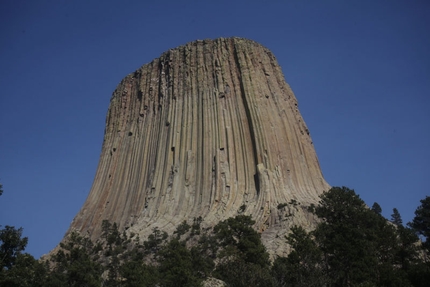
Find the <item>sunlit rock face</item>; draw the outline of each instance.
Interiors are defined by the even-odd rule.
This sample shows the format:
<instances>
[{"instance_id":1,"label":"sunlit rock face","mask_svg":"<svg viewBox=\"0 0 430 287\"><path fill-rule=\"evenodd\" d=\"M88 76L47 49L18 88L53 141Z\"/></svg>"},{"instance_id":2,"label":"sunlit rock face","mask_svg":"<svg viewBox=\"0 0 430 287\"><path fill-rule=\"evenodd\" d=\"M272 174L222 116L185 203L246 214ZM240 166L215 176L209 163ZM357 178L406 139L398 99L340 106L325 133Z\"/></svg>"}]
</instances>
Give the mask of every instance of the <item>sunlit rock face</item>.
<instances>
[{"instance_id":1,"label":"sunlit rock face","mask_svg":"<svg viewBox=\"0 0 430 287\"><path fill-rule=\"evenodd\" d=\"M205 226L212 226L221 220L240 214L252 215L256 221L255 228L262 233L263 240L272 254L285 252L284 235L294 223L311 229L315 220L306 210L307 205L318 202L318 196L329 187L322 175L309 132L298 109L297 100L287 83L274 56L268 49L253 41L240 38L221 38L214 40L198 40L168 51L123 79L113 94L107 116L103 146L94 182L86 202L71 224L70 230L75 229L90 234L95 240L100 234L102 221L106 219L118 223L121 230L127 227L144 238L156 227L172 233L180 222L201 216Z\"/></svg>"}]
</instances>

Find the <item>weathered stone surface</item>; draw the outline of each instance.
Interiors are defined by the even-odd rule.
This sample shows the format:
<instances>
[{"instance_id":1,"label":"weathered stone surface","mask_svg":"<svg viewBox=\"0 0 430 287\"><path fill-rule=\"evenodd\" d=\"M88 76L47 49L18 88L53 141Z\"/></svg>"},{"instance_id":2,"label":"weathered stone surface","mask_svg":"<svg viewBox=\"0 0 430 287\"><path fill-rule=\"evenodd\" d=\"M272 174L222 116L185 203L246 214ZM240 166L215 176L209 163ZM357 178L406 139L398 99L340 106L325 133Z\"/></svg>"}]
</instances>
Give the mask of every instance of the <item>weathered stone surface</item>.
<instances>
[{"instance_id":1,"label":"weathered stone surface","mask_svg":"<svg viewBox=\"0 0 430 287\"><path fill-rule=\"evenodd\" d=\"M203 283L203 287L222 287L227 286L226 283L218 279L212 277L208 277Z\"/></svg>"},{"instance_id":2,"label":"weathered stone surface","mask_svg":"<svg viewBox=\"0 0 430 287\"><path fill-rule=\"evenodd\" d=\"M241 212L252 215L256 223L255 228L262 232L265 244L272 253L285 253L283 236L294 223L310 228L314 220L304 207L317 202L319 194L329 187L323 178L309 132L299 112L296 98L285 80L280 67L270 51L256 42L240 38L220 38L215 40L198 40L168 51L123 79L113 94L107 116L104 140L99 164L93 185L86 201L69 228L88 233L94 238L99 237L102 220L106 219L119 224L120 229L128 227L143 238L155 227L171 232L184 220L191 222L194 217L202 216L205 224L209 226Z\"/></svg>"}]
</instances>

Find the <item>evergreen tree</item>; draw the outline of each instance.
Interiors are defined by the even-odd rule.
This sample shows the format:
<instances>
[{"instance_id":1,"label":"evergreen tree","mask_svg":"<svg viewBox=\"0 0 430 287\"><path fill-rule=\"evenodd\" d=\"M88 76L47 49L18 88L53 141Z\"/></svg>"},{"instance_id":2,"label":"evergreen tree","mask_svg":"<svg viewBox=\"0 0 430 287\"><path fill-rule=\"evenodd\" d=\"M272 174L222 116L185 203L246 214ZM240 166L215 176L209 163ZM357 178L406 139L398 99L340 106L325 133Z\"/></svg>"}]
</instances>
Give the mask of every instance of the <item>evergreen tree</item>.
<instances>
[{"instance_id":1,"label":"evergreen tree","mask_svg":"<svg viewBox=\"0 0 430 287\"><path fill-rule=\"evenodd\" d=\"M147 240L145 242L144 240L145 253L146 255L151 254L155 257L159 251L162 247L163 242L168 238L168 234L165 232L160 231L158 228L153 228L153 233L149 235Z\"/></svg>"},{"instance_id":2,"label":"evergreen tree","mask_svg":"<svg viewBox=\"0 0 430 287\"><path fill-rule=\"evenodd\" d=\"M381 215L382 211L382 209L380 205L376 202L374 202L374 204L372 206L371 210L376 213L376 214Z\"/></svg>"},{"instance_id":3,"label":"evergreen tree","mask_svg":"<svg viewBox=\"0 0 430 287\"><path fill-rule=\"evenodd\" d=\"M200 234L201 228L201 223L203 220L201 216L197 217L199 218L194 218L193 221L193 223L191 227L191 236L198 235Z\"/></svg>"},{"instance_id":4,"label":"evergreen tree","mask_svg":"<svg viewBox=\"0 0 430 287\"><path fill-rule=\"evenodd\" d=\"M311 234L307 233L302 227L295 226L291 228L291 232L287 238L287 241L290 245L292 249L288 257L278 257L274 262L272 269L272 273L278 286L292 286L296 287L315 286L323 286L327 283L321 263L323 254L314 241Z\"/></svg>"},{"instance_id":5,"label":"evergreen tree","mask_svg":"<svg viewBox=\"0 0 430 287\"><path fill-rule=\"evenodd\" d=\"M214 228L214 234L220 245L223 249L220 254L221 257L231 257L255 264L265 267L269 266L269 256L264 246L261 241L261 236L252 227L255 222L252 220L251 216L239 215L234 218L230 218L217 224Z\"/></svg>"},{"instance_id":6,"label":"evergreen tree","mask_svg":"<svg viewBox=\"0 0 430 287\"><path fill-rule=\"evenodd\" d=\"M10 287L14 286L19 287L45 287L48 274L48 267L43 263L38 261L34 257L27 253L18 254L16 258L15 263L10 269L6 270L0 271L0 286L6 286Z\"/></svg>"},{"instance_id":7,"label":"evergreen tree","mask_svg":"<svg viewBox=\"0 0 430 287\"><path fill-rule=\"evenodd\" d=\"M157 286L157 282L159 282L158 271L156 267L149 265L144 264L141 260L126 260L120 267L120 275L122 279L119 286L126 287L148 287Z\"/></svg>"},{"instance_id":8,"label":"evergreen tree","mask_svg":"<svg viewBox=\"0 0 430 287\"><path fill-rule=\"evenodd\" d=\"M214 235L219 245L220 249L218 254L219 262L215 271L215 276L224 281L231 286L272 286L272 279L270 273L270 269L269 256L264 246L261 241L261 236L252 227L255 222L250 216L243 215L239 215L234 218L230 218L219 223L214 228Z\"/></svg>"},{"instance_id":9,"label":"evergreen tree","mask_svg":"<svg viewBox=\"0 0 430 287\"><path fill-rule=\"evenodd\" d=\"M423 244L424 247L430 255L430 196L426 196L424 199L420 200L421 204L415 211L415 216L412 222L407 224L412 228L420 235L424 237L425 240Z\"/></svg>"},{"instance_id":10,"label":"evergreen tree","mask_svg":"<svg viewBox=\"0 0 430 287\"><path fill-rule=\"evenodd\" d=\"M403 226L403 222L401 218L401 216L397 209L395 208L393 208L393 214L391 216L391 222L395 224L397 226Z\"/></svg>"},{"instance_id":11,"label":"evergreen tree","mask_svg":"<svg viewBox=\"0 0 430 287\"><path fill-rule=\"evenodd\" d=\"M31 287L44 286L47 273L47 269L44 264L37 261L34 257L27 253L23 253L28 242L28 238L26 237L22 238L23 228L16 229L14 226L5 226L5 228L0 231L0 243L0 286L18 286L22 287L31 286Z\"/></svg>"},{"instance_id":12,"label":"evergreen tree","mask_svg":"<svg viewBox=\"0 0 430 287\"><path fill-rule=\"evenodd\" d=\"M161 275L160 280L162 286L169 286L174 287L187 286L192 287L201 285L202 279L198 276L197 272L194 268L191 252L186 247L185 242L178 241L178 238L174 238L161 249L159 256L159 266L158 270Z\"/></svg>"},{"instance_id":13,"label":"evergreen tree","mask_svg":"<svg viewBox=\"0 0 430 287\"><path fill-rule=\"evenodd\" d=\"M117 286L120 276L119 272L120 272L121 259L125 254L126 249L129 242L127 236L125 232L121 235L119 231L116 223L111 224L111 223L105 220L102 223L102 237L105 241L104 240L105 247L104 256L108 264L104 267L108 270L107 279L104 283L104 286Z\"/></svg>"},{"instance_id":14,"label":"evergreen tree","mask_svg":"<svg viewBox=\"0 0 430 287\"><path fill-rule=\"evenodd\" d=\"M409 271L411 267L416 261L418 259L418 255L417 244L419 240L414 231L402 225L397 227L398 243L396 253L396 263L400 266L402 270Z\"/></svg>"},{"instance_id":15,"label":"evergreen tree","mask_svg":"<svg viewBox=\"0 0 430 287\"><path fill-rule=\"evenodd\" d=\"M378 223L380 223L380 217L376 214L367 208L365 204L354 191L345 187L334 187L327 192L323 193L319 204L315 209L315 213L322 221L315 230L316 241L324 254L324 261L326 265L326 272L333 286L347 286L363 284L376 284L378 270L379 260L377 256L379 247L377 237Z\"/></svg>"},{"instance_id":16,"label":"evergreen tree","mask_svg":"<svg viewBox=\"0 0 430 287\"><path fill-rule=\"evenodd\" d=\"M4 229L0 230L0 270L12 268L15 263L17 257L25 248L28 242L28 238L26 237L22 238L22 234L23 230L21 227L17 229L13 226L6 225Z\"/></svg>"},{"instance_id":17,"label":"evergreen tree","mask_svg":"<svg viewBox=\"0 0 430 287\"><path fill-rule=\"evenodd\" d=\"M415 216L412 222L409 222L408 225L417 234L423 237L424 241L421 246L424 250L425 256L423 256L420 252L418 258L422 258L425 260L416 260L415 264L410 267L408 263L408 272L410 281L416 286L428 286L428 282L430 282L430 262L429 258L430 254L430 197L426 196L424 199L420 200L421 204L415 211ZM413 238L408 234L407 238ZM413 247L417 246L414 243Z\"/></svg>"},{"instance_id":18,"label":"evergreen tree","mask_svg":"<svg viewBox=\"0 0 430 287\"><path fill-rule=\"evenodd\" d=\"M103 270L102 266L91 257L93 250L93 244L89 238L82 236L76 232L72 232L68 237L64 243L60 243L61 249L54 255L52 259L54 267L51 273L50 279L46 286L80 286L91 287L89 286L99 287L102 281L101 276Z\"/></svg>"},{"instance_id":19,"label":"evergreen tree","mask_svg":"<svg viewBox=\"0 0 430 287\"><path fill-rule=\"evenodd\" d=\"M191 227L187 222L185 219L176 229L174 232L175 235L176 233L177 238L180 239L182 235L186 234L190 229Z\"/></svg>"},{"instance_id":20,"label":"evergreen tree","mask_svg":"<svg viewBox=\"0 0 430 287\"><path fill-rule=\"evenodd\" d=\"M193 246L190 250L193 269L194 270L196 274L195 276L199 278L204 279L208 277L211 273L213 270L215 266L214 260L213 259L208 252L203 246L199 245L195 246Z\"/></svg>"},{"instance_id":21,"label":"evergreen tree","mask_svg":"<svg viewBox=\"0 0 430 287\"><path fill-rule=\"evenodd\" d=\"M264 268L257 264L252 263L239 260L233 260L229 261L226 261L218 265L215 272L215 277L225 282L227 286L242 287L247 287L251 286L256 287L267 287L276 286L274 282L273 278L268 267Z\"/></svg>"},{"instance_id":22,"label":"evergreen tree","mask_svg":"<svg viewBox=\"0 0 430 287\"><path fill-rule=\"evenodd\" d=\"M401 216L399 212L396 208L393 208L393 213L390 220L396 227L395 231L396 235L397 244L394 252L395 256L395 264L402 267L400 268L404 271L408 271L410 269L410 265L414 262L418 254L417 253L416 245L418 238L411 229L407 228L403 226L403 222Z\"/></svg>"}]
</instances>

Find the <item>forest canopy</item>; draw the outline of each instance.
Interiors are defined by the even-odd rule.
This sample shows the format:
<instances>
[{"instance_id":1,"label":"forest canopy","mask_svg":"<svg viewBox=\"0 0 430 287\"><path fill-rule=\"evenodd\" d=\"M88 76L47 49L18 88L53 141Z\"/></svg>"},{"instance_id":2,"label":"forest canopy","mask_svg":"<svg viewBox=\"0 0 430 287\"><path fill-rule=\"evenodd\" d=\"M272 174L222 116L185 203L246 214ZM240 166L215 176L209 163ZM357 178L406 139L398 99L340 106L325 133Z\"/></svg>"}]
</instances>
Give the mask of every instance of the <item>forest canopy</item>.
<instances>
[{"instance_id":1,"label":"forest canopy","mask_svg":"<svg viewBox=\"0 0 430 287\"><path fill-rule=\"evenodd\" d=\"M209 277L220 279L228 286L426 286L430 282L429 239L430 197L426 197L417 208L413 221L404 226L399 211L394 207L390 221L381 215L382 208L376 202L370 209L354 190L344 187L334 187L322 194L318 205L307 208L320 219L315 230L309 232L299 226L292 227L285 240L292 248L287 257L279 257L269 260L269 255L261 240L260 234L253 229L254 221L250 215L241 214L220 222L212 228L201 228L202 218L196 218L190 223L184 221L171 236L156 227L148 238L141 240L138 235L119 230L117 224L106 221L102 224L102 236L95 242L74 231L60 244L60 248L47 260L37 260L24 251L29 239L21 236L23 229L5 225L0 231L0 286L200 286Z\"/></svg>"}]
</instances>

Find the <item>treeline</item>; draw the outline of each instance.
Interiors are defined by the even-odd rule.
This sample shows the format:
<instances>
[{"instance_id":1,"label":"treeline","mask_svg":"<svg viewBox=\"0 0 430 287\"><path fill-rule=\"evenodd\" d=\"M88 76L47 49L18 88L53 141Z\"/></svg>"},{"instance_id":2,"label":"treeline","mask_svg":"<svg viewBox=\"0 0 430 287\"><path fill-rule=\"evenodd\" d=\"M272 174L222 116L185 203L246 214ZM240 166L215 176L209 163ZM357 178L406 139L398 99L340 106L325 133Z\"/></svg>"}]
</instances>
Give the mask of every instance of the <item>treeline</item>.
<instances>
[{"instance_id":1,"label":"treeline","mask_svg":"<svg viewBox=\"0 0 430 287\"><path fill-rule=\"evenodd\" d=\"M321 219L315 230L310 233L296 225L285 239L293 249L287 257L278 257L272 263L259 235L252 227L254 222L250 216L240 215L218 223L214 228L207 229L201 228L202 218L197 218L189 223L184 221L171 236L158 229L154 229L151 235L143 241L136 234L120 232L116 224L104 221L102 225L102 237L95 242L77 233L71 233L49 261L38 261L28 254L23 252L27 243L27 238L22 238L22 230L7 226L0 231L0 286L193 286L200 286L207 277L217 278L225 282L227 286L416 286L428 286L430 279L429 247L430 221L430 196L423 199L416 211L414 220L405 226L398 211L394 208L391 220L385 219L381 214L381 207L376 203L369 209L355 192L345 187L335 187L321 195L318 206L309 206L309 210Z\"/></svg>"}]
</instances>

